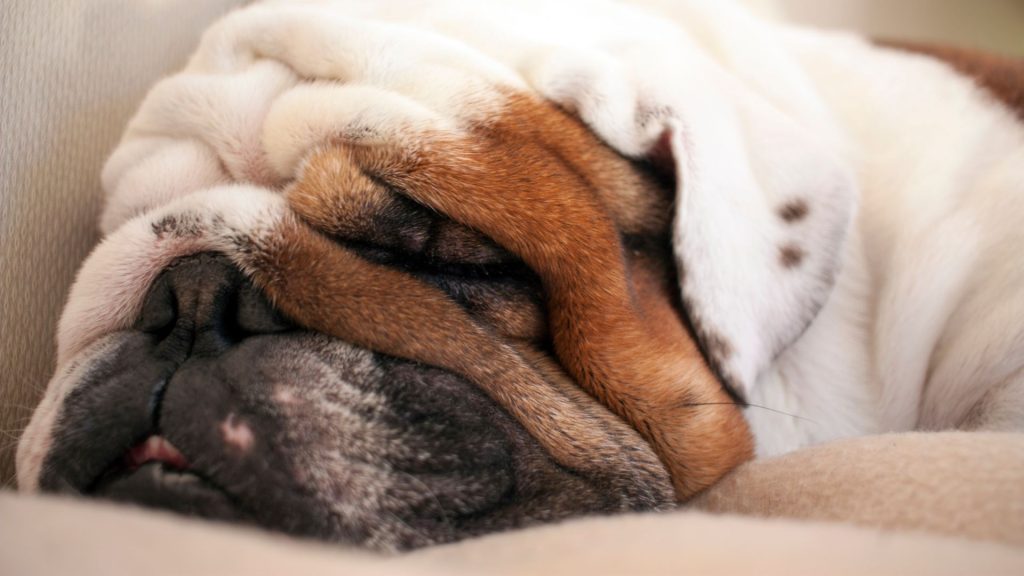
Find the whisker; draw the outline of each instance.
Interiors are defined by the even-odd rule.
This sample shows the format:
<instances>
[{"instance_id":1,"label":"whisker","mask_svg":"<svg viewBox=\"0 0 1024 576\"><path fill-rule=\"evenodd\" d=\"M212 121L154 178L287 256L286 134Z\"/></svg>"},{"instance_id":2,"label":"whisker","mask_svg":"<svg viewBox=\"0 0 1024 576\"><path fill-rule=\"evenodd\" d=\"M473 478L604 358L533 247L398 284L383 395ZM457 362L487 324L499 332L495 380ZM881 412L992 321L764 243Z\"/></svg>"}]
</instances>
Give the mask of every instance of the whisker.
<instances>
[{"instance_id":1,"label":"whisker","mask_svg":"<svg viewBox=\"0 0 1024 576\"><path fill-rule=\"evenodd\" d=\"M453 519L449 514L434 491L424 482L413 474L399 470L392 469L391 471L404 477L422 490L437 506L443 517L443 521L450 525L454 524Z\"/></svg>"},{"instance_id":2,"label":"whisker","mask_svg":"<svg viewBox=\"0 0 1024 576\"><path fill-rule=\"evenodd\" d=\"M703 406L726 405L736 406L742 408L750 407L762 409L771 412L816 424L819 424L815 420L766 406L750 403L743 404L734 402L708 402L706 403L689 403L681 405L683 407L696 407Z\"/></svg>"},{"instance_id":3,"label":"whisker","mask_svg":"<svg viewBox=\"0 0 1024 576\"><path fill-rule=\"evenodd\" d=\"M26 412L33 412L38 407L35 405L31 405L21 404L10 402L6 402L0 401L0 407L7 408L14 408Z\"/></svg>"},{"instance_id":4,"label":"whisker","mask_svg":"<svg viewBox=\"0 0 1024 576\"><path fill-rule=\"evenodd\" d=\"M20 441L20 436L8 435L0 441L0 454L10 452L14 452Z\"/></svg>"},{"instance_id":5,"label":"whisker","mask_svg":"<svg viewBox=\"0 0 1024 576\"><path fill-rule=\"evenodd\" d=\"M431 540L430 536L426 533L424 529L415 528L409 524L396 514L396 513L389 510L381 510L381 512L400 525L404 527L410 532L419 536L425 539L425 541L430 542Z\"/></svg>"}]
</instances>

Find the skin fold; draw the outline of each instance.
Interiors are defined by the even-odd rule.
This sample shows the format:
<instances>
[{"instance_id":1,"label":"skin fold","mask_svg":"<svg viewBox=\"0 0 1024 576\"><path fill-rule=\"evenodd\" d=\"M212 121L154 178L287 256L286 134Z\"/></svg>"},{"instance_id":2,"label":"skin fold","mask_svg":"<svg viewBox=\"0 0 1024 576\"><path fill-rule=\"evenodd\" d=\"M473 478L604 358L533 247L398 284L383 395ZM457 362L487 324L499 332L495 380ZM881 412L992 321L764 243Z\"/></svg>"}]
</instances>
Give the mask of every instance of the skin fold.
<instances>
[{"instance_id":1,"label":"skin fold","mask_svg":"<svg viewBox=\"0 0 1024 576\"><path fill-rule=\"evenodd\" d=\"M335 211L336 181L361 198L366 196L359 184L374 189L386 185L483 233L519 257L540 277L545 291L555 354L578 384L638 430L655 449L672 475L678 500L685 500L752 455L751 439L740 412L709 370L692 338L664 323L664 313L651 318L637 302L624 262L615 217L603 201L627 186L658 189L571 119L548 104L512 96L505 107L509 120L494 119L466 141L453 141L439 135L427 155L384 146L336 145L313 155L298 183L288 193L290 204L300 216L328 232L338 232L333 222L352 217ZM418 359L466 375L514 410L518 399L531 396L513 392L521 369L515 360L468 325L455 325L455 313L403 283L399 289L417 302L417 317L408 319L408 333L437 332L459 344L452 349L385 348L389 353ZM313 262L292 252L267 268L282 273L262 283L267 292L300 322L345 338L382 323L366 317L354 321L344 301L345 287L298 279L331 275L312 271ZM559 438L556 434L570 423L542 422L524 414L520 421L568 464L579 466L569 458L579 454L575 441L583 429ZM399 335L367 334L368 346L408 346ZM499 382L479 369L490 364L508 376ZM379 284L385 302L400 297ZM516 153L513 162L495 161ZM386 193L376 189L370 196Z\"/></svg>"}]
</instances>

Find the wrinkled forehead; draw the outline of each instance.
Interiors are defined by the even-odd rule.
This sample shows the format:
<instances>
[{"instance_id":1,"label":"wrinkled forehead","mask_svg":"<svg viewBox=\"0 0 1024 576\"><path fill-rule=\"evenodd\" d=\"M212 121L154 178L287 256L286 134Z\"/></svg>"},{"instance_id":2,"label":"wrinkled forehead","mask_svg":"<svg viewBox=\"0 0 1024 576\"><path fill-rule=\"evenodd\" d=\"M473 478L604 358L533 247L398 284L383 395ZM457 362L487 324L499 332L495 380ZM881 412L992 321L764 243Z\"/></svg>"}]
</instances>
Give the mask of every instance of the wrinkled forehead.
<instances>
[{"instance_id":1,"label":"wrinkled forehead","mask_svg":"<svg viewBox=\"0 0 1024 576\"><path fill-rule=\"evenodd\" d=\"M102 172L108 199L100 224L108 237L83 267L60 325L58 354L62 362L100 335L129 325L149 284L166 265L180 256L205 250L225 252L245 271L256 246L274 242L289 211L281 196L315 148L338 139L364 143L394 143L429 154L430 134L459 134L469 126L499 115L509 93L577 95L584 114L599 114L598 105L614 111L623 127L604 130L611 140L627 130L631 143L657 134L635 136L640 103L630 84L615 77L625 72L606 57L604 45L643 43L637 31L660 25L657 20L612 4L546 3L387 2L317 2L262 4L233 13L209 30L184 70L153 87ZM635 26L621 26L624 18L644 21ZM564 22L576 23L567 38Z\"/></svg>"},{"instance_id":2,"label":"wrinkled forehead","mask_svg":"<svg viewBox=\"0 0 1024 576\"><path fill-rule=\"evenodd\" d=\"M636 9L610 2L339 2L280 2L261 4L233 13L209 29L184 71L159 83L148 95L107 164L102 180L110 199L101 224L107 234L133 216L198 190L234 181L278 189L295 177L310 149L338 137L367 142L398 141L406 145L428 131L456 132L498 114L508 92L537 94L575 112L606 142L628 156L641 157L661 134L661 118L670 113L657 92L670 89L650 55L671 52L675 68L699 52L675 26Z\"/></svg>"},{"instance_id":3,"label":"wrinkled forehead","mask_svg":"<svg viewBox=\"0 0 1024 576\"><path fill-rule=\"evenodd\" d=\"M342 135L367 141L407 140L416 133L433 130L457 131L462 124L493 112L496 101L492 88L518 83L511 71L450 39L411 27L352 17L320 7L289 6L276 8L258 7L233 14L210 29L185 70L159 83L150 91L103 171L103 184L109 199L102 221L103 232L112 232L129 218L194 192L230 182L242 182L279 190L295 177L303 158L316 146Z\"/></svg>"},{"instance_id":4,"label":"wrinkled forehead","mask_svg":"<svg viewBox=\"0 0 1024 576\"><path fill-rule=\"evenodd\" d=\"M164 267L179 257L204 250L225 253L244 270L260 265L250 259L261 247L281 240L281 221L290 217L282 193L299 172L303 158L319 145L341 135L366 141L413 140L418 132L459 132L460 126L494 112L499 87L525 90L516 73L457 41L417 27L361 17L358 4L336 3L329 6L258 6L235 13L210 29L186 69L153 87L103 170L103 184L109 198L100 222L107 237L82 267L61 322L58 341L61 364L101 335L131 325L149 285Z\"/></svg>"}]
</instances>

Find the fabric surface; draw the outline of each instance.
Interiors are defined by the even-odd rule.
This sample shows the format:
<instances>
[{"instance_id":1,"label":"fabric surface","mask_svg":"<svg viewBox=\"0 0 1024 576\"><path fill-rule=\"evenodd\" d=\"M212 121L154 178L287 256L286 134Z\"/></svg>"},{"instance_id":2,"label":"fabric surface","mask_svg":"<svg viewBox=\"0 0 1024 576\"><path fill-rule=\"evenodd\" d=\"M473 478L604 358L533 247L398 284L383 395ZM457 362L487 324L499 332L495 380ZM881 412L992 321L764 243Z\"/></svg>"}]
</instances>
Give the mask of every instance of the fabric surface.
<instances>
[{"instance_id":1,"label":"fabric surface","mask_svg":"<svg viewBox=\"0 0 1024 576\"><path fill-rule=\"evenodd\" d=\"M77 268L98 238L97 223L102 196L98 172L140 99L157 78L182 66L207 24L242 0L214 0L197 3L180 0L145 1L105 0L86 2L38 2L30 0L6 0L0 7L0 250L0 452L0 486L13 480L13 447L52 371L56 322Z\"/></svg>"},{"instance_id":2,"label":"fabric surface","mask_svg":"<svg viewBox=\"0 0 1024 576\"><path fill-rule=\"evenodd\" d=\"M697 505L705 510L805 519L800 521L715 515L695 511L587 519L475 539L386 560L338 546L313 545L243 529L92 502L0 494L0 573L5 574L201 574L328 574L352 569L367 574L600 574L604 573L797 574L1011 574L1024 572L1024 512L1021 507L1024 484L1024 439L1013 435L946 433L892 435L843 441L744 466L713 489ZM840 518L901 531L890 531L814 521ZM926 532L966 535L970 538L950 539Z\"/></svg>"},{"instance_id":3,"label":"fabric surface","mask_svg":"<svg viewBox=\"0 0 1024 576\"><path fill-rule=\"evenodd\" d=\"M785 456L747 463L699 498L695 506L706 511L766 517L785 517L819 521L840 521L881 528L929 531L1024 546L1024 435L952 432L883 435L839 441L794 452Z\"/></svg>"},{"instance_id":4,"label":"fabric surface","mask_svg":"<svg viewBox=\"0 0 1024 576\"><path fill-rule=\"evenodd\" d=\"M557 574L561 575L628 574L1014 574L1024 572L1024 551L990 543L852 528L848 526L712 516L693 512L585 519L535 529L495 535L391 558L374 557L358 551L299 542L256 532L126 508L50 498L0 496L0 573L27 576L55 574L95 575L144 574L155 576L175 574L245 575L300 574L308 576L323 574Z\"/></svg>"}]
</instances>

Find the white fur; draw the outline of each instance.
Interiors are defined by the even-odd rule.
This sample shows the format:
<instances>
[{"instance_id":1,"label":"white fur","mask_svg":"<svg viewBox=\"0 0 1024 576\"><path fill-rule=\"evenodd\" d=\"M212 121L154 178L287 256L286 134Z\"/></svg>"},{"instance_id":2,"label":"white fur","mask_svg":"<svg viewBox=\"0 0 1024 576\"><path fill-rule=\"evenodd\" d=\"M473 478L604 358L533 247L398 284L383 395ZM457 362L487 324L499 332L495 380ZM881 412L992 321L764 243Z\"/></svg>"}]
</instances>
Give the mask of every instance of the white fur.
<instances>
[{"instance_id":1,"label":"white fur","mask_svg":"<svg viewBox=\"0 0 1024 576\"><path fill-rule=\"evenodd\" d=\"M981 397L998 385L1020 387L1020 371L1024 363L1024 322L1020 322L1024 298L1024 196L1024 127L1012 113L967 79L931 58L878 50L857 38L790 30L782 35L848 132L850 157L862 189L862 212L858 222L864 240L866 273L871 277L872 330L867 341L850 342L870 353L880 400L881 426L888 430L948 428L958 426ZM1024 421L1019 420L1002 428L1022 429ZM1013 402L1019 407L1024 401L1019 395Z\"/></svg>"},{"instance_id":2,"label":"white fur","mask_svg":"<svg viewBox=\"0 0 1024 576\"><path fill-rule=\"evenodd\" d=\"M1024 423L1024 195L1024 130L1015 118L962 77L928 59L881 51L850 37L785 29L759 21L728 0L645 1L642 8L609 1L329 0L261 3L235 12L210 29L184 71L158 84L149 95L102 173L109 200L101 225L108 236L83 266L59 326L57 373L19 448L19 483L33 488L60 404L79 376L133 320L150 283L173 258L203 250L232 251L231 237L271 240L287 208L277 192L294 178L309 150L332 138L416 141L427 131L457 131L496 112L502 90L532 91L576 112L598 136L627 156L643 158L667 139L679 174L675 250L684 270L681 290L704 331L727 340L732 352L711 359L753 405L747 412L761 454L775 454L833 438L879 431L977 426L1020 429ZM199 231L193 235L159 234L160 222L170 216L195 218ZM781 223L777 209L792 199L807 199L810 212L799 223ZM806 255L793 270L779 265L779 248L798 245Z\"/></svg>"}]
</instances>

